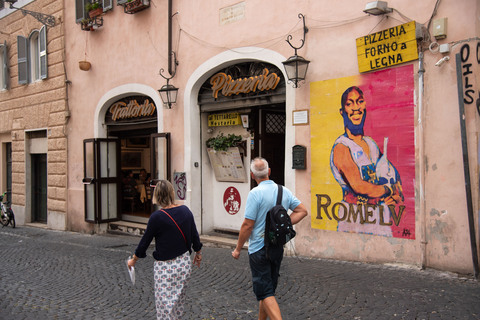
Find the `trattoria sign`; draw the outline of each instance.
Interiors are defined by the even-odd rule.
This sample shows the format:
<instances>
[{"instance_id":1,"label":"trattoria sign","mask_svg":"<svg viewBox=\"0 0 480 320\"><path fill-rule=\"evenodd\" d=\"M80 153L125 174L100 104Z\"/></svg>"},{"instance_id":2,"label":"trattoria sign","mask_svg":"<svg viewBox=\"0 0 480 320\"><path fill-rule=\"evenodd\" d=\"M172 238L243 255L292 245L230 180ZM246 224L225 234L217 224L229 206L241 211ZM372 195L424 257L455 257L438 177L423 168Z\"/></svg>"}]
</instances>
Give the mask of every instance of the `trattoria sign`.
<instances>
[{"instance_id":1,"label":"trattoria sign","mask_svg":"<svg viewBox=\"0 0 480 320\"><path fill-rule=\"evenodd\" d=\"M272 90L276 88L281 78L275 73L271 72L266 68L264 68L262 74L256 76L234 79L225 73L221 72L214 75L210 80L211 87L213 92L213 96L216 100L220 92L224 96L239 95L237 94L261 91Z\"/></svg>"},{"instance_id":2,"label":"trattoria sign","mask_svg":"<svg viewBox=\"0 0 480 320\"><path fill-rule=\"evenodd\" d=\"M139 119L139 118L143 119L152 117L156 115L156 106L151 100L146 97L140 96L131 97L125 98L114 103L110 107L106 116L107 120L114 122L125 120Z\"/></svg>"},{"instance_id":3,"label":"trattoria sign","mask_svg":"<svg viewBox=\"0 0 480 320\"><path fill-rule=\"evenodd\" d=\"M223 113L221 114L213 114L208 116L208 125L209 127L216 126L231 126L238 125L242 124L241 118L239 113Z\"/></svg>"},{"instance_id":4,"label":"trattoria sign","mask_svg":"<svg viewBox=\"0 0 480 320\"><path fill-rule=\"evenodd\" d=\"M415 20L411 22L374 33L356 39L356 43L359 69L361 73L388 67L410 61L418 59L417 43L416 38L416 25Z\"/></svg>"}]
</instances>

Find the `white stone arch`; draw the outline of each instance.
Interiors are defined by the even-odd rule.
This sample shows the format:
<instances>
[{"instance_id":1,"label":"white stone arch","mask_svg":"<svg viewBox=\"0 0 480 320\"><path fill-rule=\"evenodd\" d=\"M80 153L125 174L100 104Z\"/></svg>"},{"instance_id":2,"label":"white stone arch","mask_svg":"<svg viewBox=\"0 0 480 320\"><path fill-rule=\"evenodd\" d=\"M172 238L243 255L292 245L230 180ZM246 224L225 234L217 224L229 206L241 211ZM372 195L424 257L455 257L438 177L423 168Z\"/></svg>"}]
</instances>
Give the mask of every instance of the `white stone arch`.
<instances>
[{"instance_id":1,"label":"white stone arch","mask_svg":"<svg viewBox=\"0 0 480 320\"><path fill-rule=\"evenodd\" d=\"M203 233L203 228L201 215L202 205L201 174L202 152L202 147L200 144L200 115L198 103L198 96L201 86L211 75L227 66L239 63L251 61L261 61L269 63L276 66L282 73L285 79L287 78L282 61L288 59L277 52L268 49L255 47L242 47L223 52L207 60L194 71L186 84L184 96L184 139L185 137L184 157L185 161L184 166L187 176L187 196L186 205L190 207L195 216L199 228ZM295 90L286 80L286 127L285 156L285 184L290 190L295 191L295 177L293 172L288 170L292 165L292 158L290 154L295 141L295 133L294 129L290 124L295 101Z\"/></svg>"},{"instance_id":2,"label":"white stone arch","mask_svg":"<svg viewBox=\"0 0 480 320\"><path fill-rule=\"evenodd\" d=\"M135 83L128 84L125 84L114 88L105 93L98 102L96 107L94 119L94 138L107 138L107 127L104 122L105 120L105 116L109 106L114 102L127 96L140 95L144 95L150 97L153 101L157 109L157 121L158 133L163 131L163 113L163 103L157 90L154 89L146 85Z\"/></svg>"}]
</instances>

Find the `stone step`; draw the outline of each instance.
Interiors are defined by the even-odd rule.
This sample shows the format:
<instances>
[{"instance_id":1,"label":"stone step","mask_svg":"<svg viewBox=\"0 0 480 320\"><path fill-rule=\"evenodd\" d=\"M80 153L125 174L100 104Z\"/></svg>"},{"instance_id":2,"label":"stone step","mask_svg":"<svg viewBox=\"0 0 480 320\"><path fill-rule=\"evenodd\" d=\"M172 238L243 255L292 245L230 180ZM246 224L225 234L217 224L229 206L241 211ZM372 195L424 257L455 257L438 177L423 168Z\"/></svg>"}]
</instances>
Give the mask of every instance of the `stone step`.
<instances>
[{"instance_id":1,"label":"stone step","mask_svg":"<svg viewBox=\"0 0 480 320\"><path fill-rule=\"evenodd\" d=\"M231 248L235 248L237 243L237 236L233 236L225 233L215 232L203 235L200 235L200 240L205 246L212 247ZM107 230L108 233L117 234L137 236L141 237L144 233L146 228L146 224L137 223L124 221L118 221L114 222L110 222ZM244 249L248 249L248 244L244 245Z\"/></svg>"},{"instance_id":2,"label":"stone step","mask_svg":"<svg viewBox=\"0 0 480 320\"><path fill-rule=\"evenodd\" d=\"M146 224L137 223L124 221L117 221L115 222L110 222L107 230L109 233L116 234L130 235L137 236L143 236L144 233L146 228Z\"/></svg>"}]
</instances>

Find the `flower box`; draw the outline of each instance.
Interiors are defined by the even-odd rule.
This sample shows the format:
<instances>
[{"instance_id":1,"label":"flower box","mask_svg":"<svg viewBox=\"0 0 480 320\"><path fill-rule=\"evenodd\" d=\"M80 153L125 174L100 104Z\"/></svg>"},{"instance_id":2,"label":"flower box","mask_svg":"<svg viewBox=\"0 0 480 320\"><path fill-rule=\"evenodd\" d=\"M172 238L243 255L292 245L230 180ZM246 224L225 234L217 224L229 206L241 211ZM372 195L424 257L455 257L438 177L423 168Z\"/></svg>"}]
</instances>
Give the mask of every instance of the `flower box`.
<instances>
[{"instance_id":1,"label":"flower box","mask_svg":"<svg viewBox=\"0 0 480 320\"><path fill-rule=\"evenodd\" d=\"M81 22L81 30L88 31L94 31L93 26L93 21L89 19L87 20L86 18L86 20Z\"/></svg>"},{"instance_id":2,"label":"flower box","mask_svg":"<svg viewBox=\"0 0 480 320\"><path fill-rule=\"evenodd\" d=\"M133 0L123 4L124 8L124 12L129 14L133 14L148 8L150 7L150 0Z\"/></svg>"},{"instance_id":3,"label":"flower box","mask_svg":"<svg viewBox=\"0 0 480 320\"><path fill-rule=\"evenodd\" d=\"M88 12L90 18L93 18L101 15L102 13L103 15L103 9L104 8L100 7L99 8L92 10Z\"/></svg>"}]
</instances>

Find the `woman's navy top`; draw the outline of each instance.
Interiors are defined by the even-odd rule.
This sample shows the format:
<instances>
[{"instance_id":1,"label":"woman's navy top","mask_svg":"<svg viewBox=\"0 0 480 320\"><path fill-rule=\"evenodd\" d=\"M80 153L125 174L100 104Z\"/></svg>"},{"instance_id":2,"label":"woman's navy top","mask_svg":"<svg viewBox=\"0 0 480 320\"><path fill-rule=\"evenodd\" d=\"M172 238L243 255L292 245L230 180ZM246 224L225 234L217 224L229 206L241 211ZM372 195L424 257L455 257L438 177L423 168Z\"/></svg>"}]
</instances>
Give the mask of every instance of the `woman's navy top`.
<instances>
[{"instance_id":1,"label":"woman's navy top","mask_svg":"<svg viewBox=\"0 0 480 320\"><path fill-rule=\"evenodd\" d=\"M159 210L153 212L149 219L146 230L135 251L135 255L140 258L146 257L146 251L155 237L155 250L152 256L157 260L165 261L173 259L183 254L188 250L191 254L192 248L196 252L200 250L202 246L192 213L188 207L183 205L167 209L163 209L174 219L185 235L186 241L177 227L167 214Z\"/></svg>"}]
</instances>

